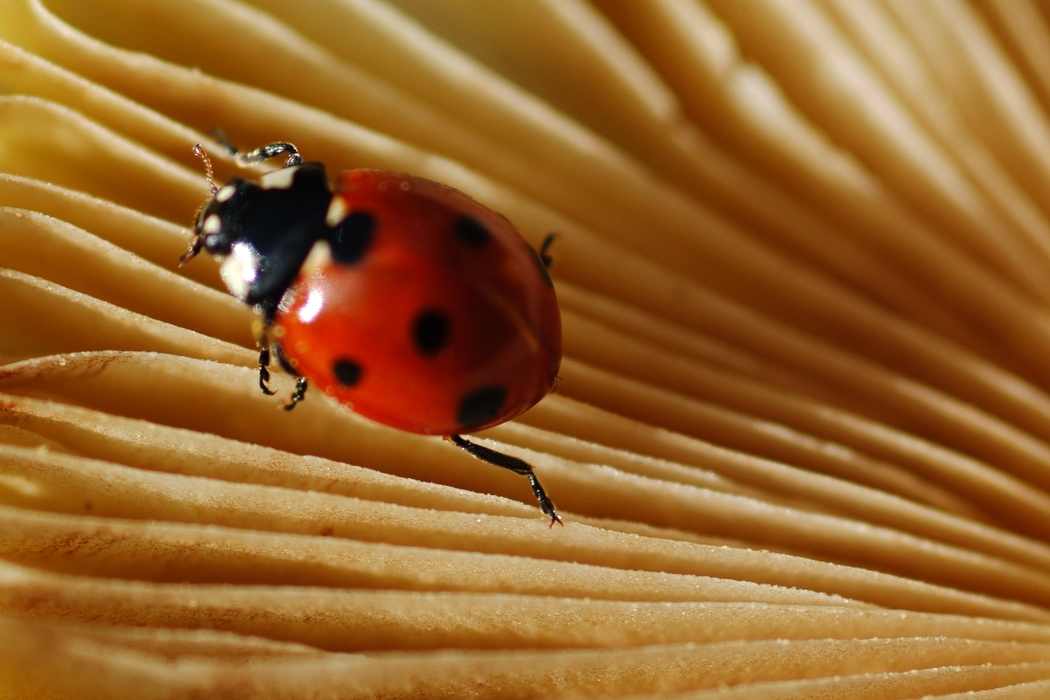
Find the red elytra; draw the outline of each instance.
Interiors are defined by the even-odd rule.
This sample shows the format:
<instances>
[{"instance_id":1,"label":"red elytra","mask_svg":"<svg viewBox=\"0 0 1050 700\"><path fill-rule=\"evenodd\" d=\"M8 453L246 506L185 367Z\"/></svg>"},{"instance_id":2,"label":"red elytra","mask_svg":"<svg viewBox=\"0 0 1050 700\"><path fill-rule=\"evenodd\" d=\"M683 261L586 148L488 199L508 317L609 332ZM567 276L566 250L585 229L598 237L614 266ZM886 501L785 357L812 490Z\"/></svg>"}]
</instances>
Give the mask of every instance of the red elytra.
<instances>
[{"instance_id":1,"label":"red elytra","mask_svg":"<svg viewBox=\"0 0 1050 700\"><path fill-rule=\"evenodd\" d=\"M319 388L367 418L405 431L442 435L483 429L512 419L542 399L554 385L561 354L560 316L553 286L537 254L508 222L456 189L390 171L354 170L342 173L336 181L331 212L340 206L347 216L366 211L373 219L371 240L353 264L337 264L326 250L312 254L282 299L271 330L291 367ZM353 364L353 382L342 381L335 369L341 362Z\"/></svg>"}]
</instances>

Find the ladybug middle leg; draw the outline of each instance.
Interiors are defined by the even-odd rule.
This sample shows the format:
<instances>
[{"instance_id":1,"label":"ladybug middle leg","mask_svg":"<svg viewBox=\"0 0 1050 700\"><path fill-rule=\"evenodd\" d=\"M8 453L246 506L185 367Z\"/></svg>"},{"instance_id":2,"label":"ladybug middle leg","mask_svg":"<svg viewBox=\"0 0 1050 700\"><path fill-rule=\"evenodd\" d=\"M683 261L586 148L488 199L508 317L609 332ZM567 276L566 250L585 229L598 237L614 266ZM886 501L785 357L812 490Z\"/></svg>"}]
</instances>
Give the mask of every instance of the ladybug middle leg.
<instances>
[{"instance_id":1,"label":"ladybug middle leg","mask_svg":"<svg viewBox=\"0 0 1050 700\"><path fill-rule=\"evenodd\" d=\"M541 511L551 519L550 527L556 522L563 526L562 520L556 511L553 503L549 498L533 471L531 465L520 459L471 442L456 434L446 435L445 439L463 449L473 456L486 462L512 471L528 478L533 491L538 500Z\"/></svg>"}]
</instances>

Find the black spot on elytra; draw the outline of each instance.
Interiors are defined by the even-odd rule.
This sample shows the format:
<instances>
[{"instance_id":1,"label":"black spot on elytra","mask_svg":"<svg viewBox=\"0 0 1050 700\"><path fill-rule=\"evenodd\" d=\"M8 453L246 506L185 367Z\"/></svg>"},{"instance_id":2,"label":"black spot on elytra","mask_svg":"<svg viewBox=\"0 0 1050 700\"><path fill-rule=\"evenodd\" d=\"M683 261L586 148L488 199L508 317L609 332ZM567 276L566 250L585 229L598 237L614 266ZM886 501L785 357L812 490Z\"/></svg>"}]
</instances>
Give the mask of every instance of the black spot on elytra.
<instances>
[{"instance_id":1,"label":"black spot on elytra","mask_svg":"<svg viewBox=\"0 0 1050 700\"><path fill-rule=\"evenodd\" d=\"M476 219L470 216L463 215L457 218L453 223L454 230L459 239L469 247L476 248L483 246L491 239L491 235L487 228Z\"/></svg>"},{"instance_id":2,"label":"black spot on elytra","mask_svg":"<svg viewBox=\"0 0 1050 700\"><path fill-rule=\"evenodd\" d=\"M506 391L504 387L496 385L479 388L461 398L457 414L457 423L464 429L469 429L490 422L498 415L506 400Z\"/></svg>"},{"instance_id":3,"label":"black spot on elytra","mask_svg":"<svg viewBox=\"0 0 1050 700\"><path fill-rule=\"evenodd\" d=\"M354 386L360 379L362 371L360 365L352 361L343 359L336 362L333 367L333 371L336 378L343 386Z\"/></svg>"},{"instance_id":4,"label":"black spot on elytra","mask_svg":"<svg viewBox=\"0 0 1050 700\"><path fill-rule=\"evenodd\" d=\"M347 215L332 231L329 236L332 256L335 262L348 265L358 262L364 255L372 243L376 226L376 221L373 215L364 211L354 211Z\"/></svg>"},{"instance_id":5,"label":"black spot on elytra","mask_svg":"<svg viewBox=\"0 0 1050 700\"><path fill-rule=\"evenodd\" d=\"M412 328L412 339L418 351L424 355L433 355L437 353L447 344L450 324L447 316L444 312L434 309L422 311L417 317Z\"/></svg>"}]
</instances>

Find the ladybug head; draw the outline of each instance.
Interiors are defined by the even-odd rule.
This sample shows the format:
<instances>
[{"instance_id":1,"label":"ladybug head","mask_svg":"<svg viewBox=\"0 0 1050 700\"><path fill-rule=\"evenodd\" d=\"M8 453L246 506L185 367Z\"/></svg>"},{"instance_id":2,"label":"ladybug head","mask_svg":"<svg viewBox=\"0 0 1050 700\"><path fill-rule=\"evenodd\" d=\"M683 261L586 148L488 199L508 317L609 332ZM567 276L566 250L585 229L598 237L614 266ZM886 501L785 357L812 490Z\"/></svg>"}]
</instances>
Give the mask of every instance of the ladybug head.
<instances>
[{"instance_id":1,"label":"ladybug head","mask_svg":"<svg viewBox=\"0 0 1050 700\"><path fill-rule=\"evenodd\" d=\"M198 239L200 248L215 256L224 256L230 254L232 245L238 234L237 220L241 217L247 189L250 183L239 179L233 179L227 184L214 192L212 198L203 205L198 212L193 236Z\"/></svg>"},{"instance_id":2,"label":"ladybug head","mask_svg":"<svg viewBox=\"0 0 1050 700\"><path fill-rule=\"evenodd\" d=\"M297 163L264 174L257 182L235 178L220 188L215 186L208 172L212 195L198 212L189 250L180 260L183 264L203 249L220 261L220 274L229 291L241 301L271 313L295 276L314 242L327 235L325 216L332 196L324 167L320 163Z\"/></svg>"}]
</instances>

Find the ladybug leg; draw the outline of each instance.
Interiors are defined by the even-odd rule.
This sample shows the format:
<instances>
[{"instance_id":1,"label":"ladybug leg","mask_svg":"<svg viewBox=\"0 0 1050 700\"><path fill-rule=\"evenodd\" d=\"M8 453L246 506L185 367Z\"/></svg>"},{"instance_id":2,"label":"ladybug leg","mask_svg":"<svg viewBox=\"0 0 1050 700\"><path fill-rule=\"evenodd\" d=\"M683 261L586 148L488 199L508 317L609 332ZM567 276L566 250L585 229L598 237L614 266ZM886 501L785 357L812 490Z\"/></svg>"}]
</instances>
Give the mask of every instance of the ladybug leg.
<instances>
[{"instance_id":1,"label":"ladybug leg","mask_svg":"<svg viewBox=\"0 0 1050 700\"><path fill-rule=\"evenodd\" d=\"M302 164L302 158L297 149L293 144L285 142L277 142L265 145L249 152L240 152L229 140L225 132L220 129L214 129L210 133L213 139L236 160L239 165L243 166L264 161L279 155L288 154L285 167Z\"/></svg>"},{"instance_id":2,"label":"ladybug leg","mask_svg":"<svg viewBox=\"0 0 1050 700\"><path fill-rule=\"evenodd\" d=\"M562 520L556 511L553 503L549 498L533 471L532 467L526 462L517 458L468 441L459 435L454 434L445 436L445 439L463 449L473 456L481 460L500 467L505 468L528 478L533 491L538 500L541 511L551 519L550 527L556 522L563 526Z\"/></svg>"},{"instance_id":3,"label":"ladybug leg","mask_svg":"<svg viewBox=\"0 0 1050 700\"><path fill-rule=\"evenodd\" d=\"M265 145L254 150L246 152L234 152L234 157L238 164L243 166L264 161L279 155L288 154L285 167L302 164L302 158L295 146L286 142L279 142Z\"/></svg>"},{"instance_id":4,"label":"ladybug leg","mask_svg":"<svg viewBox=\"0 0 1050 700\"><path fill-rule=\"evenodd\" d=\"M549 249L557 236L557 233L549 233L544 239L538 252L539 256L545 267L550 268L552 262L552 258L549 253Z\"/></svg>"},{"instance_id":5,"label":"ladybug leg","mask_svg":"<svg viewBox=\"0 0 1050 700\"><path fill-rule=\"evenodd\" d=\"M208 132L212 139L226 151L230 156L236 156L238 150L230 141L225 131L219 128L215 128Z\"/></svg>"},{"instance_id":6,"label":"ladybug leg","mask_svg":"<svg viewBox=\"0 0 1050 700\"><path fill-rule=\"evenodd\" d=\"M280 343L275 343L273 347L278 361L284 371L297 378L295 389L290 397L289 401L283 404L283 408L287 411L291 410L304 399L309 385L308 380L300 375L287 359L282 350Z\"/></svg>"},{"instance_id":7,"label":"ladybug leg","mask_svg":"<svg viewBox=\"0 0 1050 700\"><path fill-rule=\"evenodd\" d=\"M271 376L268 368L271 361L271 352L276 355L278 362L285 371L293 376L297 377L296 386L288 401L281 406L286 410L291 410L304 399L308 386L308 380L300 376L296 370L288 363L278 343L271 343L265 330L263 330L259 341L260 345L259 368L259 385L264 394L273 396L276 392L268 387Z\"/></svg>"},{"instance_id":8,"label":"ladybug leg","mask_svg":"<svg viewBox=\"0 0 1050 700\"><path fill-rule=\"evenodd\" d=\"M270 389L268 385L271 378L269 368L271 361L271 342L269 334L269 330L272 324L272 319L265 312L252 323L252 329L257 341L260 350L258 367L259 371L259 386L263 393L268 396L275 395L275 391Z\"/></svg>"},{"instance_id":9,"label":"ladybug leg","mask_svg":"<svg viewBox=\"0 0 1050 700\"><path fill-rule=\"evenodd\" d=\"M265 145L248 152L239 152L237 148L230 143L225 134L220 131L216 131L211 133L216 140L235 160L241 166L262 162L279 155L288 154L285 167L302 164L302 158L297 149L293 144L285 142L277 142Z\"/></svg>"},{"instance_id":10,"label":"ladybug leg","mask_svg":"<svg viewBox=\"0 0 1050 700\"><path fill-rule=\"evenodd\" d=\"M267 338L264 336L260 341L259 368L259 384L260 388L265 395L273 395L277 393L269 388L268 383L271 377L268 367L270 363L270 346Z\"/></svg>"},{"instance_id":11,"label":"ladybug leg","mask_svg":"<svg viewBox=\"0 0 1050 700\"><path fill-rule=\"evenodd\" d=\"M308 388L308 380L302 376L297 378L296 386L288 402L284 403L282 406L286 411L290 411L300 402L305 398L305 395Z\"/></svg>"}]
</instances>

